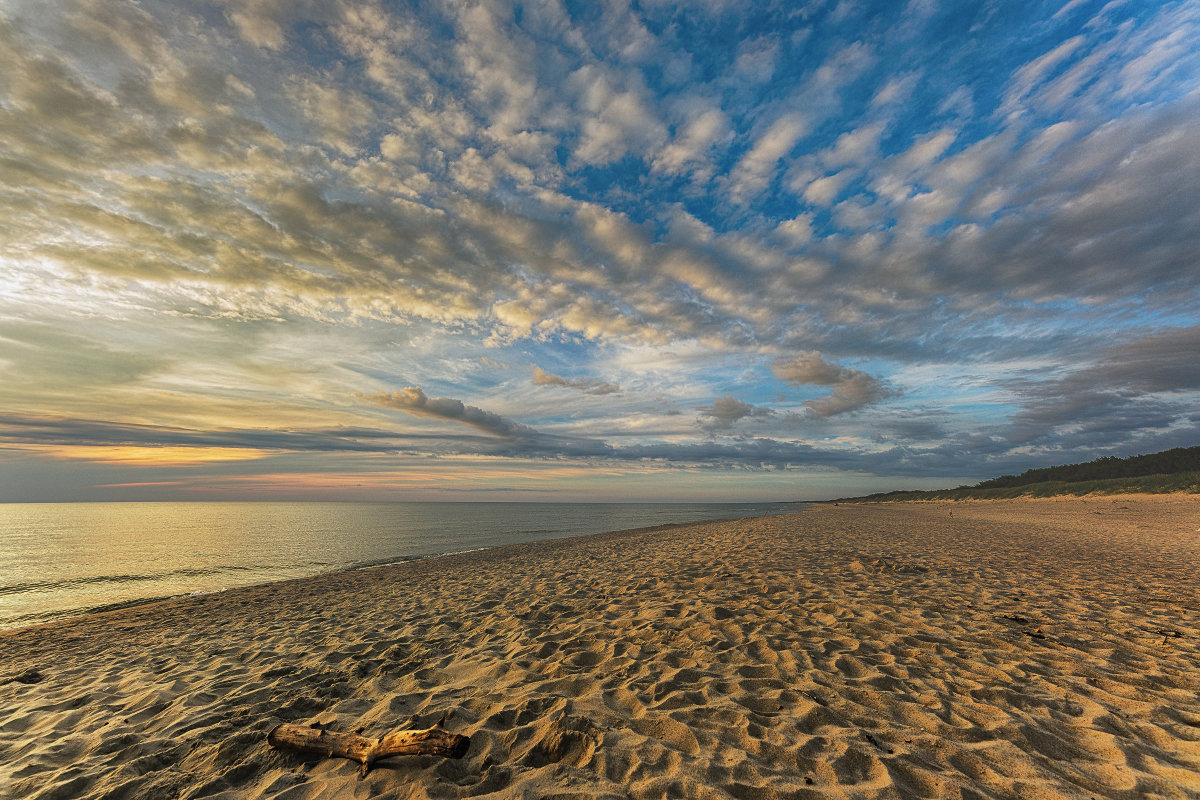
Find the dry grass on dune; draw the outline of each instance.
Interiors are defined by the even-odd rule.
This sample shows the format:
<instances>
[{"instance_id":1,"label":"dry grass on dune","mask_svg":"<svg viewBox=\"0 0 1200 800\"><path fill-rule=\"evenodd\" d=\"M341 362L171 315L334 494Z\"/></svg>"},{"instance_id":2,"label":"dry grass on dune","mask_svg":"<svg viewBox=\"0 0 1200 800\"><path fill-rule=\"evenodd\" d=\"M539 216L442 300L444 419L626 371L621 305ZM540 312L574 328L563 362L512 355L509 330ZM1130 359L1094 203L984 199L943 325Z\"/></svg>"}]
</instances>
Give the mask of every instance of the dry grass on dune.
<instances>
[{"instance_id":1,"label":"dry grass on dune","mask_svg":"<svg viewBox=\"0 0 1200 800\"><path fill-rule=\"evenodd\" d=\"M0 791L14 798L461 798L880 798L1200 798L1200 497L1120 498L825 507L795 515L590 537L330 576L145 607L0 636L8 682L0 686ZM280 721L315 722L376 735L410 720L426 725L446 711L448 729L473 737L463 760L396 758L360 780L351 761L306 759L267 747L265 733Z\"/></svg>"}]
</instances>

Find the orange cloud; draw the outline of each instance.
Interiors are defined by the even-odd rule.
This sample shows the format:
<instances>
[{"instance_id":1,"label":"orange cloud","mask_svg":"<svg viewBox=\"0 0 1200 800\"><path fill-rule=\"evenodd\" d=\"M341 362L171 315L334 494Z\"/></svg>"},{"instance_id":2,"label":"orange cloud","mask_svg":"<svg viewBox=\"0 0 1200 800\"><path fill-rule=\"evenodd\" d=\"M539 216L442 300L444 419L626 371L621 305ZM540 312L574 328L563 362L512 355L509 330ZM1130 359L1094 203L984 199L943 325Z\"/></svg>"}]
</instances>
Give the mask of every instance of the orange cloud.
<instances>
[{"instance_id":1,"label":"orange cloud","mask_svg":"<svg viewBox=\"0 0 1200 800\"><path fill-rule=\"evenodd\" d=\"M160 447L120 446L57 445L38 449L51 457L149 467L178 467L209 463L255 460L267 457L270 453L264 450L239 448L168 446Z\"/></svg>"}]
</instances>

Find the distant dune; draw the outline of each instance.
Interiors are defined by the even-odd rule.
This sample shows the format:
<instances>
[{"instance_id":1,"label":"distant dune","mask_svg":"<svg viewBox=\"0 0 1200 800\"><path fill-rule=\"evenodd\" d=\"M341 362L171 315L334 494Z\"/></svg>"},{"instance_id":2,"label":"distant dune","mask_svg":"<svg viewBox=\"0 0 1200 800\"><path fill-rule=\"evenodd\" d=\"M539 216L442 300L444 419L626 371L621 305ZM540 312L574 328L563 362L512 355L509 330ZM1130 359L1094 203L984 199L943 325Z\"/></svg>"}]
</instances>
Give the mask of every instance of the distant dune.
<instances>
[{"instance_id":1,"label":"distant dune","mask_svg":"<svg viewBox=\"0 0 1200 800\"><path fill-rule=\"evenodd\" d=\"M1122 459L1107 457L1084 463L1029 470L1018 476L1004 476L984 481L978 484L951 489L926 491L900 490L849 498L839 498L836 502L910 500L998 499L1021 497L1047 497L1071 495L1142 493L1146 494L1185 493L1200 493L1200 447L1172 449L1158 453Z\"/></svg>"}]
</instances>

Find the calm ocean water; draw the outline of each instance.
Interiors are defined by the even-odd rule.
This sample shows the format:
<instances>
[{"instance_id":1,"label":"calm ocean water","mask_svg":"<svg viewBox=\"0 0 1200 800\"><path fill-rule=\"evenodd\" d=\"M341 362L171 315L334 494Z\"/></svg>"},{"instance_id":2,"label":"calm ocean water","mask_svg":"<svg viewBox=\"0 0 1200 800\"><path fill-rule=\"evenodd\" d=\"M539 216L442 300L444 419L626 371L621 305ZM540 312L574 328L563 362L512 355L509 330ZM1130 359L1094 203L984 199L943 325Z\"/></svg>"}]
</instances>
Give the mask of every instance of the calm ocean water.
<instances>
[{"instance_id":1,"label":"calm ocean water","mask_svg":"<svg viewBox=\"0 0 1200 800\"><path fill-rule=\"evenodd\" d=\"M784 503L721 504L421 503L120 503L0 504L0 630L161 598L212 591L337 570L509 544L670 523L787 513L801 507Z\"/></svg>"}]
</instances>

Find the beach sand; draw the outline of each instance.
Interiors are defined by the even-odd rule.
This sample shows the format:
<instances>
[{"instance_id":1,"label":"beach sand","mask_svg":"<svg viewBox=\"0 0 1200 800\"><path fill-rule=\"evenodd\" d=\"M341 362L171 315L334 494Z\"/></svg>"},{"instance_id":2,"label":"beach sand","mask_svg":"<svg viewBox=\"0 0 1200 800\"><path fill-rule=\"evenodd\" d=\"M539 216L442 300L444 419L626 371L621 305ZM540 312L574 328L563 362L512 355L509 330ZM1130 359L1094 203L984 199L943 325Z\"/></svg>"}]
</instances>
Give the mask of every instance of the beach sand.
<instances>
[{"instance_id":1,"label":"beach sand","mask_svg":"<svg viewBox=\"0 0 1200 800\"><path fill-rule=\"evenodd\" d=\"M27 798L626 798L1200 798L1200 497L1177 495L823 506L798 514L621 533L526 545L180 599L0 635L0 797ZM472 737L466 758L404 757L385 762L363 779L350 760L308 758L270 748L265 735L280 722L318 723L375 737L397 727L427 726L445 713L447 730Z\"/></svg>"}]
</instances>

